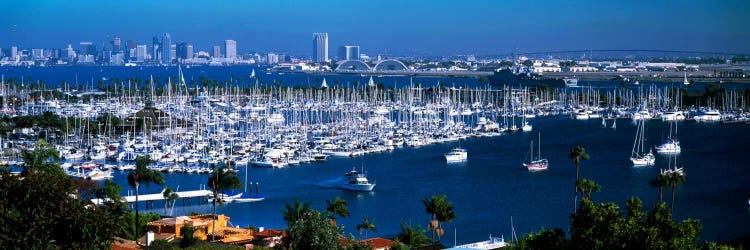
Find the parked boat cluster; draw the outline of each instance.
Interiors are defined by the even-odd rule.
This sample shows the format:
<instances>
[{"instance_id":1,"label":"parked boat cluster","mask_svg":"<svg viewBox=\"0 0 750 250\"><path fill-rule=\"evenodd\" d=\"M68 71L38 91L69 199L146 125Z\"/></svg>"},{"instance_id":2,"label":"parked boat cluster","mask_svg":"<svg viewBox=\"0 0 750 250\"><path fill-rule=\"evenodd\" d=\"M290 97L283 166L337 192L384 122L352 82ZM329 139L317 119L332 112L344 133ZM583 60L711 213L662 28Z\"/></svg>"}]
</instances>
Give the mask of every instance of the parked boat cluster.
<instances>
[{"instance_id":1,"label":"parked boat cluster","mask_svg":"<svg viewBox=\"0 0 750 250\"><path fill-rule=\"evenodd\" d=\"M14 115L33 115L49 111L66 118L66 122L77 129L67 129L61 137L54 141L63 159L71 163L62 165L73 175L95 179L111 177L111 170L133 170L133 162L138 155L147 155L156 161L151 167L167 173L209 174L211 165L249 166L278 168L327 160L328 156L347 157L388 151L398 147L413 147L483 136L496 136L509 132L533 130L532 120L539 116L562 115L577 119L597 119L614 118L711 121L748 121L748 113L742 110L745 104L740 96L727 101L722 112L713 107L696 107L682 108L680 97L671 87L655 87L632 89L604 89L582 88L536 89L504 87L499 89L484 88L468 89L451 87L423 88L414 86L397 89L384 89L371 86L348 88L299 88L279 87L188 89L184 84L168 85L161 95L126 90L124 85L112 97L84 98L78 101L38 99L8 113ZM111 114L124 122L118 125L107 122L100 124L95 135L90 127L72 125L99 118L104 114Z\"/></svg>"}]
</instances>

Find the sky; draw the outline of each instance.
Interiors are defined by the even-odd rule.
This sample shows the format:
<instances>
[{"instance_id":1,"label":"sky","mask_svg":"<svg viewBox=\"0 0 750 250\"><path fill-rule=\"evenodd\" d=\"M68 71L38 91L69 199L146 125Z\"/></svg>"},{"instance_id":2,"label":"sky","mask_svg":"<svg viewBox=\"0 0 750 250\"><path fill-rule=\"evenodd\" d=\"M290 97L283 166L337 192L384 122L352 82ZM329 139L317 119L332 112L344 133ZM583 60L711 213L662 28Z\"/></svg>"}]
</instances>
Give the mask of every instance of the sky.
<instances>
[{"instance_id":1,"label":"sky","mask_svg":"<svg viewBox=\"0 0 750 250\"><path fill-rule=\"evenodd\" d=\"M98 0L74 0L24 1L0 0L0 47L18 46L22 48L63 48L70 44L76 47L81 41L90 41L99 46L115 35L120 36L123 42L130 40L150 44L152 37L169 32L173 42L187 42L199 50L209 51L212 45L221 45L225 39L236 40L239 53L275 51L309 57L312 52L312 32L327 32L329 37L329 56L335 55L339 45L359 45L365 54L446 56L464 54L487 55L509 54L515 50L519 52L619 49L645 49L750 53L750 0L695 1L639 0L619 1L481 0L444 1L440 0L342 0L300 1L278 0L254 1L136 0L120 1Z\"/></svg>"}]
</instances>

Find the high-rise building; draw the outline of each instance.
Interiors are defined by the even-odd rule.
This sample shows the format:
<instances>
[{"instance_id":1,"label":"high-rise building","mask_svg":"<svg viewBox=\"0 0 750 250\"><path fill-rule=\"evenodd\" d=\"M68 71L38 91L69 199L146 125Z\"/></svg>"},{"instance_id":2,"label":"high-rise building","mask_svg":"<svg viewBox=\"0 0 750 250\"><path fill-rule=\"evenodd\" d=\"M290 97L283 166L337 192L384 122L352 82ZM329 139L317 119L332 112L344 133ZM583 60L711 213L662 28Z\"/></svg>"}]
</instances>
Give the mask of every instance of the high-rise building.
<instances>
[{"instance_id":1,"label":"high-rise building","mask_svg":"<svg viewBox=\"0 0 750 250\"><path fill-rule=\"evenodd\" d=\"M358 60L360 59L359 46L343 46L339 47L339 60Z\"/></svg>"},{"instance_id":2,"label":"high-rise building","mask_svg":"<svg viewBox=\"0 0 750 250\"><path fill-rule=\"evenodd\" d=\"M237 57L237 52L236 41L234 40L226 40L224 44L225 57L228 58L233 59Z\"/></svg>"},{"instance_id":3,"label":"high-rise building","mask_svg":"<svg viewBox=\"0 0 750 250\"><path fill-rule=\"evenodd\" d=\"M80 42L80 47L81 47L79 55L80 54L87 55L91 55L95 57L96 57L97 53L97 50L95 44L94 46L92 42Z\"/></svg>"},{"instance_id":4,"label":"high-rise building","mask_svg":"<svg viewBox=\"0 0 750 250\"><path fill-rule=\"evenodd\" d=\"M176 55L177 55L176 52L176 46L175 44L171 44L170 47L170 61L174 61L176 58L177 60Z\"/></svg>"},{"instance_id":5,"label":"high-rise building","mask_svg":"<svg viewBox=\"0 0 750 250\"><path fill-rule=\"evenodd\" d=\"M145 62L147 59L147 45L137 45L136 52L136 61L141 62Z\"/></svg>"},{"instance_id":6,"label":"high-rise building","mask_svg":"<svg viewBox=\"0 0 750 250\"><path fill-rule=\"evenodd\" d=\"M161 56L161 51L160 46L161 48L161 43L158 37L153 37L152 40L152 48L151 59L156 60L160 60Z\"/></svg>"},{"instance_id":7,"label":"high-rise building","mask_svg":"<svg viewBox=\"0 0 750 250\"><path fill-rule=\"evenodd\" d=\"M109 57L109 64L112 65L122 65L124 62L124 53L121 51L116 51L112 52L111 50Z\"/></svg>"},{"instance_id":8,"label":"high-rise building","mask_svg":"<svg viewBox=\"0 0 750 250\"><path fill-rule=\"evenodd\" d=\"M66 54L68 61L73 61L76 56L76 54L70 43L66 49Z\"/></svg>"},{"instance_id":9,"label":"high-rise building","mask_svg":"<svg viewBox=\"0 0 750 250\"><path fill-rule=\"evenodd\" d=\"M113 51L120 51L121 49L121 38L118 36L114 36L113 40L112 41Z\"/></svg>"},{"instance_id":10,"label":"high-rise building","mask_svg":"<svg viewBox=\"0 0 750 250\"><path fill-rule=\"evenodd\" d=\"M176 44L176 55L178 60L191 59L193 56L193 50L192 45L188 45L187 43L183 42Z\"/></svg>"},{"instance_id":11,"label":"high-rise building","mask_svg":"<svg viewBox=\"0 0 750 250\"><path fill-rule=\"evenodd\" d=\"M171 49L171 38L169 34L168 33L164 33L162 37L161 46L162 50L161 51L161 60L162 64L167 64L167 65L171 64L171 54L172 56Z\"/></svg>"},{"instance_id":12,"label":"high-rise building","mask_svg":"<svg viewBox=\"0 0 750 250\"><path fill-rule=\"evenodd\" d=\"M328 33L313 33L313 62L328 62Z\"/></svg>"},{"instance_id":13,"label":"high-rise building","mask_svg":"<svg viewBox=\"0 0 750 250\"><path fill-rule=\"evenodd\" d=\"M272 53L268 53L266 63L269 64L277 64L279 62L279 58L278 54Z\"/></svg>"},{"instance_id":14,"label":"high-rise building","mask_svg":"<svg viewBox=\"0 0 750 250\"><path fill-rule=\"evenodd\" d=\"M194 55L194 53L193 46L191 45L187 45L186 48L186 59L192 59Z\"/></svg>"},{"instance_id":15,"label":"high-rise building","mask_svg":"<svg viewBox=\"0 0 750 250\"><path fill-rule=\"evenodd\" d=\"M138 45L137 41L129 40L127 41L126 42L126 46L127 50L125 51L126 53L125 57L126 56L128 60L134 60L134 59L136 56L136 49Z\"/></svg>"},{"instance_id":16,"label":"high-rise building","mask_svg":"<svg viewBox=\"0 0 750 250\"><path fill-rule=\"evenodd\" d=\"M219 58L221 57L221 53L220 46L216 45L217 46L213 46L213 52L212 57L215 58Z\"/></svg>"},{"instance_id":17,"label":"high-rise building","mask_svg":"<svg viewBox=\"0 0 750 250\"><path fill-rule=\"evenodd\" d=\"M12 46L11 49L11 58L12 60L16 60L20 59L18 57L18 48L16 46Z\"/></svg>"}]
</instances>

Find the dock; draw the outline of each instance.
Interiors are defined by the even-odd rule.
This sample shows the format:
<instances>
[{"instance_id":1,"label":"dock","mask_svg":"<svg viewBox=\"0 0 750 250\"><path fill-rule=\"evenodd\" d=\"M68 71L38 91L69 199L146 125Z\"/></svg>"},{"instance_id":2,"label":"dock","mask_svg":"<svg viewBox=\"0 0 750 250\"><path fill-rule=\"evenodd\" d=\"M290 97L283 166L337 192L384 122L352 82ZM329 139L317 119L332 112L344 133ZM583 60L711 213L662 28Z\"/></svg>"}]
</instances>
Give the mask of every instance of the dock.
<instances>
[{"instance_id":1,"label":"dock","mask_svg":"<svg viewBox=\"0 0 750 250\"><path fill-rule=\"evenodd\" d=\"M179 199L188 198L186 199L197 197L204 197L212 195L212 191L203 189L197 190L185 191L174 192L179 196ZM163 191L162 192L153 194L142 194L138 196L138 202L147 202L151 201L164 200ZM134 194L130 196L123 196L122 199L127 203L132 203L136 201L136 197ZM99 205L108 200L109 199L100 199L96 198L91 200L93 204Z\"/></svg>"}]
</instances>

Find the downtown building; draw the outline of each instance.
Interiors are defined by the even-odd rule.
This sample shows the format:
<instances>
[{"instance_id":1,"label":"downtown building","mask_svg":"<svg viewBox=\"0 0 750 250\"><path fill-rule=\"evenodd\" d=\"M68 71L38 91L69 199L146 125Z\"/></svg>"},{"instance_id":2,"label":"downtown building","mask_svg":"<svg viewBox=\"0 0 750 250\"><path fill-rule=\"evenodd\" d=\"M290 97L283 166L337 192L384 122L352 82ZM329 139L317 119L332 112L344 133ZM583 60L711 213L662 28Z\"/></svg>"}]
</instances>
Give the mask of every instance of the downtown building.
<instances>
[{"instance_id":1,"label":"downtown building","mask_svg":"<svg viewBox=\"0 0 750 250\"><path fill-rule=\"evenodd\" d=\"M328 56L328 33L313 33L313 56L312 58L314 63L321 63L329 61Z\"/></svg>"},{"instance_id":2,"label":"downtown building","mask_svg":"<svg viewBox=\"0 0 750 250\"><path fill-rule=\"evenodd\" d=\"M343 46L339 47L339 52L338 59L341 60L360 60L360 47L358 46L352 46L346 45L348 46Z\"/></svg>"},{"instance_id":3,"label":"downtown building","mask_svg":"<svg viewBox=\"0 0 750 250\"><path fill-rule=\"evenodd\" d=\"M224 44L224 47L225 57L231 60L237 58L237 45L235 40L226 40Z\"/></svg>"}]
</instances>

